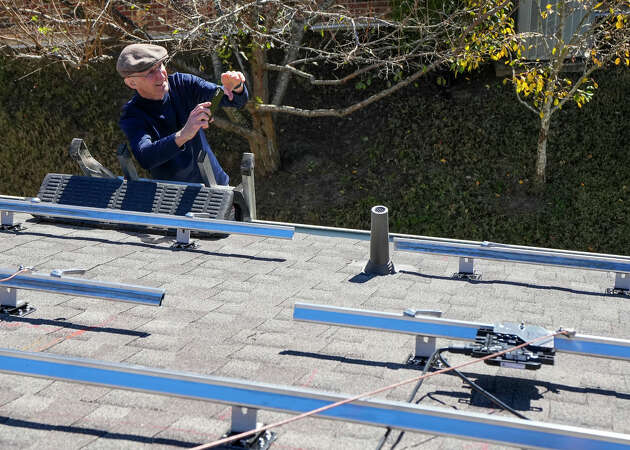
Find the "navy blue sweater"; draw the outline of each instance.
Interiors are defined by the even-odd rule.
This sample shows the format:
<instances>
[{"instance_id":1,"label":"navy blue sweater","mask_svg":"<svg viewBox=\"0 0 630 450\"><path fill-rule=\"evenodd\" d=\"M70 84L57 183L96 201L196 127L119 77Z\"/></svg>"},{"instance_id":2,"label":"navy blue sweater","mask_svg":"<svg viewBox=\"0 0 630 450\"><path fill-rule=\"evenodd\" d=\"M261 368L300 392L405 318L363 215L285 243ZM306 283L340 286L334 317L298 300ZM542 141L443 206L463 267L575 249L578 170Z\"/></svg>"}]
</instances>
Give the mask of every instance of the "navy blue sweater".
<instances>
[{"instance_id":1,"label":"navy blue sweater","mask_svg":"<svg viewBox=\"0 0 630 450\"><path fill-rule=\"evenodd\" d=\"M142 97L136 93L132 99L124 105L119 124L128 139L135 157L141 166L149 171L154 179L203 183L196 161L200 151L205 151L208 155L217 183L223 185L229 184L229 176L225 173L212 151L206 139L205 134L201 128L196 136L181 147L175 143L175 133L184 127L190 113L199 103L212 100L218 86L212 83L190 74L175 73L169 76L169 90L162 100L150 100ZM243 107L249 98L246 87L241 94L235 94L231 102L225 94L221 101L221 106Z\"/></svg>"}]
</instances>

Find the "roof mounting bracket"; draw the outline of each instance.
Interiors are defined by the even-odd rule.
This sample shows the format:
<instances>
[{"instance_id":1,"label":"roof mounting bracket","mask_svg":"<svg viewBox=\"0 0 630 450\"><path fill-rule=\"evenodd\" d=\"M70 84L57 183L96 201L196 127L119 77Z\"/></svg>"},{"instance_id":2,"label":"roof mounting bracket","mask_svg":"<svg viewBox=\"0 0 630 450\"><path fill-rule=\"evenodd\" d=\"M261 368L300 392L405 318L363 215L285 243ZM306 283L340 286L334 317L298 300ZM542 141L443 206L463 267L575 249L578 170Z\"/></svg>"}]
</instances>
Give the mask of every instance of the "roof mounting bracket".
<instances>
[{"instance_id":1,"label":"roof mounting bracket","mask_svg":"<svg viewBox=\"0 0 630 450\"><path fill-rule=\"evenodd\" d=\"M176 238L171 245L171 249L194 249L198 247L197 241L191 241L190 237L192 232L188 229L177 228L176 233Z\"/></svg>"},{"instance_id":2,"label":"roof mounting bracket","mask_svg":"<svg viewBox=\"0 0 630 450\"><path fill-rule=\"evenodd\" d=\"M199 247L196 241L191 241L191 230L182 228L177 228L176 233L176 238L173 242L171 246L172 249L194 249ZM185 216L189 218L211 218L211 215L208 213L198 213L188 212Z\"/></svg>"},{"instance_id":3,"label":"roof mounting bracket","mask_svg":"<svg viewBox=\"0 0 630 450\"><path fill-rule=\"evenodd\" d=\"M415 348L413 353L409 355L405 363L416 367L423 370L428 361L435 351L436 347L436 339L437 338L423 335L416 335L415 340ZM406 316L414 317L419 316L442 317L442 311L436 310L419 310L408 308L402 313Z\"/></svg>"},{"instance_id":4,"label":"roof mounting bracket","mask_svg":"<svg viewBox=\"0 0 630 450\"><path fill-rule=\"evenodd\" d=\"M617 295L621 295L630 296L630 274L619 272L615 272L615 283L613 288L607 288L606 291L607 294Z\"/></svg>"},{"instance_id":5,"label":"roof mounting bracket","mask_svg":"<svg viewBox=\"0 0 630 450\"><path fill-rule=\"evenodd\" d=\"M474 271L474 258L466 257L459 257L459 263L458 272L453 274L451 278L469 281L477 281L481 279L481 273Z\"/></svg>"},{"instance_id":6,"label":"roof mounting bracket","mask_svg":"<svg viewBox=\"0 0 630 450\"><path fill-rule=\"evenodd\" d=\"M14 213L9 211L2 211L0 214L0 231L11 231L15 232L24 230L20 223L15 224L14 219L15 221Z\"/></svg>"},{"instance_id":7,"label":"roof mounting bracket","mask_svg":"<svg viewBox=\"0 0 630 450\"><path fill-rule=\"evenodd\" d=\"M0 314L21 317L29 314L35 311L36 309L23 300L19 300L17 294L17 288L5 287L0 286Z\"/></svg>"},{"instance_id":8,"label":"roof mounting bracket","mask_svg":"<svg viewBox=\"0 0 630 450\"><path fill-rule=\"evenodd\" d=\"M222 439L254 429L262 427L263 423L257 423L257 409L253 408L247 408L234 405L231 408L231 429L222 436ZM269 449L272 443L276 440L277 436L276 432L267 431L263 431L229 444L231 448L238 449L263 450Z\"/></svg>"},{"instance_id":9,"label":"roof mounting bracket","mask_svg":"<svg viewBox=\"0 0 630 450\"><path fill-rule=\"evenodd\" d=\"M18 300L17 289L13 287L0 286L0 314L3 314L13 316L19 316L19 317L27 315L35 311L36 309L23 300ZM32 273L32 267L26 267L19 265L17 273ZM9 281L15 274L5 278L4 281Z\"/></svg>"}]
</instances>

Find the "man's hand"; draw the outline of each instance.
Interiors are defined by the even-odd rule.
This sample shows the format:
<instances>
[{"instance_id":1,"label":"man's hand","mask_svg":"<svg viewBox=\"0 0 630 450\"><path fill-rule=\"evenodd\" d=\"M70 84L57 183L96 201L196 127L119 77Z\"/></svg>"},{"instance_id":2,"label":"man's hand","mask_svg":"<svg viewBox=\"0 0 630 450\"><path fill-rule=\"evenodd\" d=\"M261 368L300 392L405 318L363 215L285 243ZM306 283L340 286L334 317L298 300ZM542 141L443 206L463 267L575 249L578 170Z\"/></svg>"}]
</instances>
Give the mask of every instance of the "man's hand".
<instances>
[{"instance_id":1,"label":"man's hand","mask_svg":"<svg viewBox=\"0 0 630 450\"><path fill-rule=\"evenodd\" d=\"M175 134L175 143L180 147L193 138L201 128L206 129L208 128L210 123L214 121L210 108L212 102L204 102L197 105L191 112L184 127Z\"/></svg>"},{"instance_id":2,"label":"man's hand","mask_svg":"<svg viewBox=\"0 0 630 450\"><path fill-rule=\"evenodd\" d=\"M244 88L245 76L241 72L232 71L221 74L221 82L223 86L225 93L231 101L233 97L233 92L238 94L242 93Z\"/></svg>"}]
</instances>

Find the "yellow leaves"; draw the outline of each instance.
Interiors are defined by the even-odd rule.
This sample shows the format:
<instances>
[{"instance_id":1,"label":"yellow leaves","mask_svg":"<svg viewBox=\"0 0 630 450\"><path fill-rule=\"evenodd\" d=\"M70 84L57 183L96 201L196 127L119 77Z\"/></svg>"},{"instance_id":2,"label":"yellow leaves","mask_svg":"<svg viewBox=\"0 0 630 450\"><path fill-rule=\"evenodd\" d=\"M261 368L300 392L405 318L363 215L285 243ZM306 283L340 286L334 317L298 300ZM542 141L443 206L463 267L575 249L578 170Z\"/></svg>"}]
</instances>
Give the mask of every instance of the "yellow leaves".
<instances>
[{"instance_id":1,"label":"yellow leaves","mask_svg":"<svg viewBox=\"0 0 630 450\"><path fill-rule=\"evenodd\" d=\"M622 60L618 57L617 57L614 62L616 64L614 65L619 65L621 61Z\"/></svg>"},{"instance_id":2,"label":"yellow leaves","mask_svg":"<svg viewBox=\"0 0 630 450\"><path fill-rule=\"evenodd\" d=\"M623 28L623 21L618 18L617 22L615 23L615 27L616 29L620 29Z\"/></svg>"},{"instance_id":3,"label":"yellow leaves","mask_svg":"<svg viewBox=\"0 0 630 450\"><path fill-rule=\"evenodd\" d=\"M524 181L521 179L520 178L518 182L520 185L524 184Z\"/></svg>"},{"instance_id":4,"label":"yellow leaves","mask_svg":"<svg viewBox=\"0 0 630 450\"><path fill-rule=\"evenodd\" d=\"M540 119L544 119L545 116L543 111L540 111L539 115Z\"/></svg>"},{"instance_id":5,"label":"yellow leaves","mask_svg":"<svg viewBox=\"0 0 630 450\"><path fill-rule=\"evenodd\" d=\"M515 80L516 88L516 92L518 93L525 92L526 96L528 95L529 91L529 86L527 82L523 79L519 77L518 76Z\"/></svg>"},{"instance_id":6,"label":"yellow leaves","mask_svg":"<svg viewBox=\"0 0 630 450\"><path fill-rule=\"evenodd\" d=\"M598 60L594 54L590 57L592 57L592 61L599 67L602 67L602 63Z\"/></svg>"},{"instance_id":7,"label":"yellow leaves","mask_svg":"<svg viewBox=\"0 0 630 450\"><path fill-rule=\"evenodd\" d=\"M442 164L446 164L447 162L448 161L444 158L441 158L440 161Z\"/></svg>"},{"instance_id":8,"label":"yellow leaves","mask_svg":"<svg viewBox=\"0 0 630 450\"><path fill-rule=\"evenodd\" d=\"M597 5L595 5L594 9L597 9L602 6L604 2L602 2L598 3Z\"/></svg>"},{"instance_id":9,"label":"yellow leaves","mask_svg":"<svg viewBox=\"0 0 630 450\"><path fill-rule=\"evenodd\" d=\"M555 107L556 106L559 104L559 99L556 98L556 100L555 98L553 103Z\"/></svg>"},{"instance_id":10,"label":"yellow leaves","mask_svg":"<svg viewBox=\"0 0 630 450\"><path fill-rule=\"evenodd\" d=\"M547 4L546 6L546 10L550 11L552 9L552 5L551 4Z\"/></svg>"},{"instance_id":11,"label":"yellow leaves","mask_svg":"<svg viewBox=\"0 0 630 450\"><path fill-rule=\"evenodd\" d=\"M555 47L552 49L552 55L555 55L557 50Z\"/></svg>"}]
</instances>

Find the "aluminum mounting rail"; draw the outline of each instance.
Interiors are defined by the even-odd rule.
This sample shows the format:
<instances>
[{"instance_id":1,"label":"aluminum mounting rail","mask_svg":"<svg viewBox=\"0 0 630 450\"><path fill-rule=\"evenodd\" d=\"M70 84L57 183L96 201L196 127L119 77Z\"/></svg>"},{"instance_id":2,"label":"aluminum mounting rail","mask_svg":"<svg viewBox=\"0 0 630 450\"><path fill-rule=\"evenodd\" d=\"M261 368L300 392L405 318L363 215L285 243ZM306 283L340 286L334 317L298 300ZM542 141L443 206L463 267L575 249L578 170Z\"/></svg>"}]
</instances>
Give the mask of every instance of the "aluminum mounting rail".
<instances>
[{"instance_id":1,"label":"aluminum mounting rail","mask_svg":"<svg viewBox=\"0 0 630 450\"><path fill-rule=\"evenodd\" d=\"M257 220L253 220L252 223L264 225L292 227L296 233L313 235L336 238L341 238L361 240L370 240L370 231L353 229L342 228L321 226L317 225L299 224L281 222Z\"/></svg>"},{"instance_id":2,"label":"aluminum mounting rail","mask_svg":"<svg viewBox=\"0 0 630 450\"><path fill-rule=\"evenodd\" d=\"M394 250L419 252L459 257L459 275L466 274L473 275L473 266L475 258L508 262L548 265L570 268L616 272L616 277L614 289L619 291L630 290L630 257L624 256L599 254L542 248L514 246L487 242L472 243L468 242L447 242L424 239L412 239L394 238Z\"/></svg>"},{"instance_id":3,"label":"aluminum mounting rail","mask_svg":"<svg viewBox=\"0 0 630 450\"><path fill-rule=\"evenodd\" d=\"M20 274L10 278L17 271L13 269L0 268L0 279L11 278L8 280L0 283L0 288L38 290L67 295L92 297L110 300L153 306L160 306L165 295L165 289L84 279L65 276L63 271L57 270L49 274L40 273ZM80 271L69 271L74 274ZM7 304L3 300L1 304Z\"/></svg>"},{"instance_id":4,"label":"aluminum mounting rail","mask_svg":"<svg viewBox=\"0 0 630 450\"><path fill-rule=\"evenodd\" d=\"M241 234L284 239L293 239L294 229L290 227L231 221L182 216L174 216L166 214L147 213L108 209L55 204L42 202L35 198L28 201L13 200L0 198L0 211L7 213L27 213L33 215L49 216L81 220L146 226L159 228L231 234Z\"/></svg>"},{"instance_id":5,"label":"aluminum mounting rail","mask_svg":"<svg viewBox=\"0 0 630 450\"><path fill-rule=\"evenodd\" d=\"M440 318L430 316L399 314L304 303L294 303L293 319L299 321L329 325L333 325L392 332L456 340L474 341L479 328L495 328L493 324L470 322ZM557 352L569 353L597 357L630 361L630 340L576 334L571 338L561 335L554 337L554 347Z\"/></svg>"},{"instance_id":6,"label":"aluminum mounting rail","mask_svg":"<svg viewBox=\"0 0 630 450\"><path fill-rule=\"evenodd\" d=\"M46 353L23 352L0 348L0 372L74 382L227 404L237 408L262 409L297 414L312 410L348 398L338 394L187 373L60 356ZM347 421L364 424L494 443L538 448L630 449L630 435L592 429L457 411L384 400L359 400L319 413L317 417ZM254 427L255 423L255 414L250 423Z\"/></svg>"}]
</instances>

